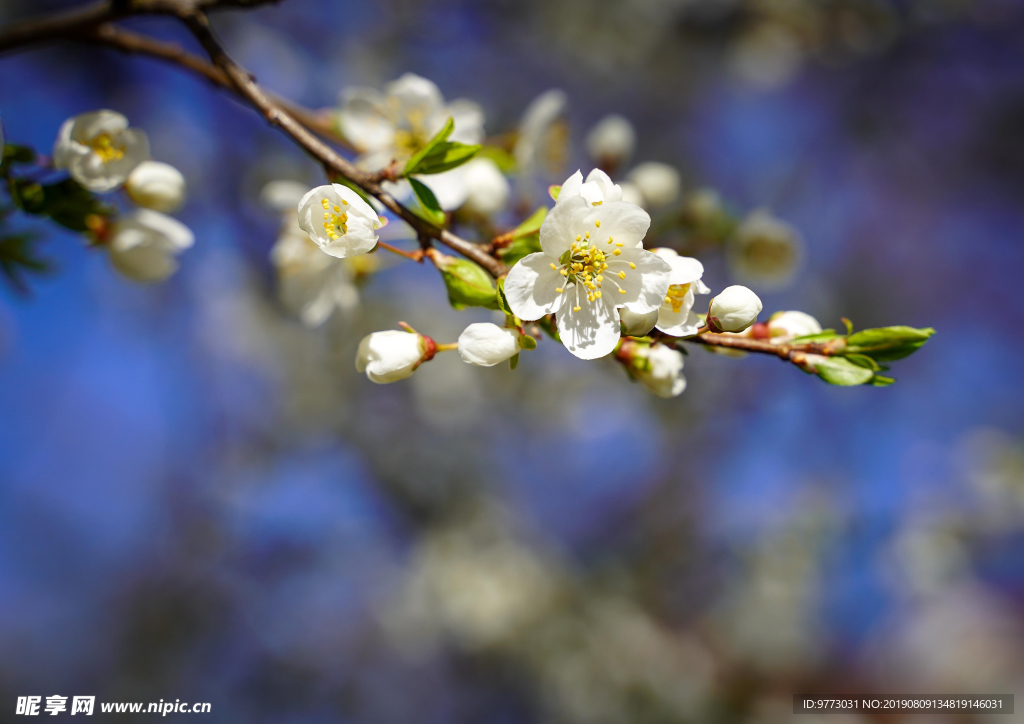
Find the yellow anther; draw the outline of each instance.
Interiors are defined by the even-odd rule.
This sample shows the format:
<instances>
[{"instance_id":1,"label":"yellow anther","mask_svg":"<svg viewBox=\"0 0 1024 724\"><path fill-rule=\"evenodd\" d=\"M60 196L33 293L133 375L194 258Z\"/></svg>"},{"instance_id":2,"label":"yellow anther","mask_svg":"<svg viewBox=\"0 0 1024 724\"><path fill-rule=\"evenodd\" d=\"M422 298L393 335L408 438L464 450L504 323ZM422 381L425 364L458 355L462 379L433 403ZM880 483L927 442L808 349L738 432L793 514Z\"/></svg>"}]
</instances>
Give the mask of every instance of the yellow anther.
<instances>
[{"instance_id":1,"label":"yellow anther","mask_svg":"<svg viewBox=\"0 0 1024 724\"><path fill-rule=\"evenodd\" d=\"M598 206L602 204L604 202L600 200L599 201L593 202L592 201L592 206Z\"/></svg>"},{"instance_id":2,"label":"yellow anther","mask_svg":"<svg viewBox=\"0 0 1024 724\"><path fill-rule=\"evenodd\" d=\"M575 238L576 243L581 241L581 235L577 235Z\"/></svg>"},{"instance_id":3,"label":"yellow anther","mask_svg":"<svg viewBox=\"0 0 1024 724\"><path fill-rule=\"evenodd\" d=\"M624 245L624 243L620 242L615 242L615 246L619 247L623 247Z\"/></svg>"},{"instance_id":4,"label":"yellow anther","mask_svg":"<svg viewBox=\"0 0 1024 724\"><path fill-rule=\"evenodd\" d=\"M565 292L564 291L564 288L560 287L558 288L556 288L556 292L561 293Z\"/></svg>"},{"instance_id":5,"label":"yellow anther","mask_svg":"<svg viewBox=\"0 0 1024 724\"><path fill-rule=\"evenodd\" d=\"M603 280L603 276L599 275L596 277L596 281L598 282L602 282Z\"/></svg>"},{"instance_id":6,"label":"yellow anther","mask_svg":"<svg viewBox=\"0 0 1024 724\"><path fill-rule=\"evenodd\" d=\"M621 294L626 294L626 292L625 290L620 288L618 291Z\"/></svg>"},{"instance_id":7,"label":"yellow anther","mask_svg":"<svg viewBox=\"0 0 1024 724\"><path fill-rule=\"evenodd\" d=\"M600 299L602 295L602 292L600 291L596 291L594 296L596 297L594 298Z\"/></svg>"},{"instance_id":8,"label":"yellow anther","mask_svg":"<svg viewBox=\"0 0 1024 724\"><path fill-rule=\"evenodd\" d=\"M621 254L621 250L617 249L616 248L613 252L613 255L618 256Z\"/></svg>"},{"instance_id":9,"label":"yellow anther","mask_svg":"<svg viewBox=\"0 0 1024 724\"><path fill-rule=\"evenodd\" d=\"M595 221L595 225L598 229L601 225L601 224L600 220L597 220Z\"/></svg>"},{"instance_id":10,"label":"yellow anther","mask_svg":"<svg viewBox=\"0 0 1024 724\"><path fill-rule=\"evenodd\" d=\"M100 157L102 162L106 163L119 160L123 158L125 154L124 148L115 146L110 136L105 133L101 133L86 144Z\"/></svg>"},{"instance_id":11,"label":"yellow anther","mask_svg":"<svg viewBox=\"0 0 1024 724\"><path fill-rule=\"evenodd\" d=\"M581 309L581 307L579 306L575 306L573 309L574 312L579 312Z\"/></svg>"},{"instance_id":12,"label":"yellow anther","mask_svg":"<svg viewBox=\"0 0 1024 724\"><path fill-rule=\"evenodd\" d=\"M341 210L340 206L336 205L335 205L333 210L334 210L335 213L339 213Z\"/></svg>"},{"instance_id":13,"label":"yellow anther","mask_svg":"<svg viewBox=\"0 0 1024 724\"><path fill-rule=\"evenodd\" d=\"M328 200L325 197L321 202L323 207L326 211L329 207L329 203Z\"/></svg>"},{"instance_id":14,"label":"yellow anther","mask_svg":"<svg viewBox=\"0 0 1024 724\"><path fill-rule=\"evenodd\" d=\"M568 274L568 270L564 268L560 270L562 275L565 276L569 275Z\"/></svg>"},{"instance_id":15,"label":"yellow anther","mask_svg":"<svg viewBox=\"0 0 1024 724\"><path fill-rule=\"evenodd\" d=\"M550 268L553 270L557 270L558 268L554 263L550 263Z\"/></svg>"},{"instance_id":16,"label":"yellow anther","mask_svg":"<svg viewBox=\"0 0 1024 724\"><path fill-rule=\"evenodd\" d=\"M629 265L631 269L636 269L636 267L635 263L631 262L629 262Z\"/></svg>"},{"instance_id":17,"label":"yellow anther","mask_svg":"<svg viewBox=\"0 0 1024 724\"><path fill-rule=\"evenodd\" d=\"M617 276L621 279L625 279L626 278L626 274L624 271L620 271Z\"/></svg>"}]
</instances>

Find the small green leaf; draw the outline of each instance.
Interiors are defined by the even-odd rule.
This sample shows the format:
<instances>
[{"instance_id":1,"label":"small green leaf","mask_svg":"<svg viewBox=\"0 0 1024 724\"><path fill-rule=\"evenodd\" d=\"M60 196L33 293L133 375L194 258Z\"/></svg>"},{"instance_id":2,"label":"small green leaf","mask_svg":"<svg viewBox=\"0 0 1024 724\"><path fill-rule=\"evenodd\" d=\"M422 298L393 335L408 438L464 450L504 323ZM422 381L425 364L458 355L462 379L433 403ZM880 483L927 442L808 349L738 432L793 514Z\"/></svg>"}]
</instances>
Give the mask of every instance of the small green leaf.
<instances>
[{"instance_id":1,"label":"small green leaf","mask_svg":"<svg viewBox=\"0 0 1024 724\"><path fill-rule=\"evenodd\" d=\"M832 329L826 329L819 333L793 338L793 344L810 343L824 343L841 336Z\"/></svg>"},{"instance_id":2,"label":"small green leaf","mask_svg":"<svg viewBox=\"0 0 1024 724\"><path fill-rule=\"evenodd\" d=\"M924 345L935 332L932 328L915 328L904 326L887 327L863 330L848 337L846 350L850 353L868 356L877 361L891 361L903 358L911 354Z\"/></svg>"},{"instance_id":3,"label":"small green leaf","mask_svg":"<svg viewBox=\"0 0 1024 724\"><path fill-rule=\"evenodd\" d=\"M847 331L846 330L847 335L853 334L853 325L852 321L845 317L842 317L841 320L845 326Z\"/></svg>"},{"instance_id":4,"label":"small green leaf","mask_svg":"<svg viewBox=\"0 0 1024 724\"><path fill-rule=\"evenodd\" d=\"M872 379L870 384L873 386L883 387L888 386L892 384L896 381L894 378L882 376L876 374Z\"/></svg>"},{"instance_id":5,"label":"small green leaf","mask_svg":"<svg viewBox=\"0 0 1024 724\"><path fill-rule=\"evenodd\" d=\"M534 350L537 346L537 342L535 338L527 334L522 334L524 335L520 335L519 340L520 348L528 350Z\"/></svg>"},{"instance_id":6,"label":"small green leaf","mask_svg":"<svg viewBox=\"0 0 1024 724\"><path fill-rule=\"evenodd\" d=\"M858 366L875 371L879 371L883 368L873 359L865 355L847 353L842 356L844 357Z\"/></svg>"},{"instance_id":7,"label":"small green leaf","mask_svg":"<svg viewBox=\"0 0 1024 724\"><path fill-rule=\"evenodd\" d=\"M48 216L55 222L75 231L84 232L89 228L85 221L90 215L107 216L113 214L113 209L104 203L95 195L84 188L70 177L56 183L44 185L25 179L14 179L10 182L9 187L12 199L19 208L30 214Z\"/></svg>"},{"instance_id":8,"label":"small green leaf","mask_svg":"<svg viewBox=\"0 0 1024 724\"><path fill-rule=\"evenodd\" d=\"M32 148L13 144L7 144L3 146L3 161L13 163L26 164L33 163L36 158L36 153Z\"/></svg>"},{"instance_id":9,"label":"small green leaf","mask_svg":"<svg viewBox=\"0 0 1024 724\"><path fill-rule=\"evenodd\" d=\"M420 215L427 220L436 225L440 226L444 224L446 220L446 216L432 191L426 185L414 178L408 178L410 184L420 204Z\"/></svg>"},{"instance_id":10,"label":"small green leaf","mask_svg":"<svg viewBox=\"0 0 1024 724\"><path fill-rule=\"evenodd\" d=\"M477 264L467 259L447 257L436 257L438 269L441 273L447 289L450 303L454 309L461 309L469 306L499 309L496 287L491 275Z\"/></svg>"},{"instance_id":11,"label":"small green leaf","mask_svg":"<svg viewBox=\"0 0 1024 724\"><path fill-rule=\"evenodd\" d=\"M548 193L553 200L557 202L561 189L561 185L551 185L548 189Z\"/></svg>"},{"instance_id":12,"label":"small green leaf","mask_svg":"<svg viewBox=\"0 0 1024 724\"><path fill-rule=\"evenodd\" d=\"M404 173L407 175L412 173L421 160L429 154L433 150L436 145L445 141L454 129L454 119L450 117L440 131L421 149L409 159L406 165Z\"/></svg>"},{"instance_id":13,"label":"small green leaf","mask_svg":"<svg viewBox=\"0 0 1024 724\"><path fill-rule=\"evenodd\" d=\"M816 372L821 379L830 384L841 386L853 386L860 385L870 382L874 376L874 371L860 366L847 359L840 357L830 357L817 363Z\"/></svg>"},{"instance_id":14,"label":"small green leaf","mask_svg":"<svg viewBox=\"0 0 1024 724\"><path fill-rule=\"evenodd\" d=\"M503 277L497 280L496 287L496 292L495 299L498 309L509 316L513 315L505 296L503 287L504 287L505 278Z\"/></svg>"},{"instance_id":15,"label":"small green leaf","mask_svg":"<svg viewBox=\"0 0 1024 724\"><path fill-rule=\"evenodd\" d=\"M460 166L475 157L480 149L480 145L469 145L456 142L445 141L438 144L411 169L407 166L406 175L413 174L425 175L441 173Z\"/></svg>"},{"instance_id":16,"label":"small green leaf","mask_svg":"<svg viewBox=\"0 0 1024 724\"><path fill-rule=\"evenodd\" d=\"M509 358L509 366L510 370L515 370L518 365L520 355L518 353Z\"/></svg>"}]
</instances>

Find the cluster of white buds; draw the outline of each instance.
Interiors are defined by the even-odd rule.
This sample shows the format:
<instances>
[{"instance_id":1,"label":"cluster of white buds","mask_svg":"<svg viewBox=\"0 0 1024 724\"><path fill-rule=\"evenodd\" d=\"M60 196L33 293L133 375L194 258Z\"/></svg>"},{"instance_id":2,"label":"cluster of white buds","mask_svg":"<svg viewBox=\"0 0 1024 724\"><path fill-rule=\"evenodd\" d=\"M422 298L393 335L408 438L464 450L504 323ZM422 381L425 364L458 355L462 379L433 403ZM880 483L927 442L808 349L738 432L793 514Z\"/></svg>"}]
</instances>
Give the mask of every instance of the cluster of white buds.
<instances>
[{"instance_id":1,"label":"cluster of white buds","mask_svg":"<svg viewBox=\"0 0 1024 724\"><path fill-rule=\"evenodd\" d=\"M123 186L129 198L139 208L115 219L109 224L104 220L94 221L97 241L107 245L114 268L133 281L153 282L165 279L179 267L176 256L194 244L194 236L186 226L166 214L181 208L187 195L185 179L179 170L168 164L150 160L149 141L144 131L130 127L126 116L110 110L100 110L71 117L62 125L53 149L54 167L68 170L73 179L86 189L95 193L111 192Z\"/></svg>"}]
</instances>

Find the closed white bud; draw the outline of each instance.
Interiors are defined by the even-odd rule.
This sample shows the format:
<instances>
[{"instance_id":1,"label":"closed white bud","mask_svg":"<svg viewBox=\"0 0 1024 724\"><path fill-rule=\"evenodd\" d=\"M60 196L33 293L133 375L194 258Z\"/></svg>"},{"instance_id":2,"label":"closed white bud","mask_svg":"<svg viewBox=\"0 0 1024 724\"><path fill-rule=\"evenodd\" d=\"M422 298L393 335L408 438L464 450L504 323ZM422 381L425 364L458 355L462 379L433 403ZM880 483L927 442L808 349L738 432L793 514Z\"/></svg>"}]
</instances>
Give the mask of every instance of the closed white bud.
<instances>
[{"instance_id":1,"label":"closed white bud","mask_svg":"<svg viewBox=\"0 0 1024 724\"><path fill-rule=\"evenodd\" d=\"M647 162L637 166L629 173L628 178L639 190L645 201L643 207L653 209L669 205L679 197L681 184L679 173L676 169L666 164L655 162Z\"/></svg>"},{"instance_id":2,"label":"closed white bud","mask_svg":"<svg viewBox=\"0 0 1024 724\"><path fill-rule=\"evenodd\" d=\"M812 315L799 311L783 311L773 314L767 324L771 340L781 342L798 337L817 334L823 331L820 324Z\"/></svg>"},{"instance_id":3,"label":"closed white bud","mask_svg":"<svg viewBox=\"0 0 1024 724\"><path fill-rule=\"evenodd\" d=\"M641 314L633 312L624 307L618 309L624 335L638 337L646 336L654 327L657 323L659 318L660 310L655 310L645 314Z\"/></svg>"},{"instance_id":4,"label":"closed white bud","mask_svg":"<svg viewBox=\"0 0 1024 724\"><path fill-rule=\"evenodd\" d=\"M413 332L397 330L390 330L372 333L361 340L357 351L356 368L357 372L365 372L370 381L380 384L395 382L409 377L422 362L433 358L436 347L432 339Z\"/></svg>"},{"instance_id":5,"label":"closed white bud","mask_svg":"<svg viewBox=\"0 0 1024 724\"><path fill-rule=\"evenodd\" d=\"M118 220L113 227L109 248L110 259L114 267L127 278L142 282L154 282L167 278L179 268L175 256L194 244L194 235L188 227L165 214L147 209L138 210Z\"/></svg>"},{"instance_id":6,"label":"closed white bud","mask_svg":"<svg viewBox=\"0 0 1024 724\"><path fill-rule=\"evenodd\" d=\"M493 366L512 357L520 351L519 336L515 330L498 326L492 323L475 323L468 326L458 338L458 351L463 360L467 363L479 366L488 367Z\"/></svg>"},{"instance_id":7,"label":"closed white bud","mask_svg":"<svg viewBox=\"0 0 1024 724\"><path fill-rule=\"evenodd\" d=\"M746 287L738 285L734 285L726 288L711 301L707 321L709 329L714 332L741 332L756 322L757 316L762 309L762 303L755 293Z\"/></svg>"},{"instance_id":8,"label":"closed white bud","mask_svg":"<svg viewBox=\"0 0 1024 724\"><path fill-rule=\"evenodd\" d=\"M586 139L586 144L589 155L597 164L603 167L616 167L626 162L632 154L635 142L635 131L630 121L619 115L608 115L599 121L590 132Z\"/></svg>"},{"instance_id":9,"label":"closed white bud","mask_svg":"<svg viewBox=\"0 0 1024 724\"><path fill-rule=\"evenodd\" d=\"M155 161L143 161L131 171L127 178L125 188L133 202L139 206L166 213L174 212L184 203L187 191L185 179L179 170L168 164Z\"/></svg>"},{"instance_id":10,"label":"closed white bud","mask_svg":"<svg viewBox=\"0 0 1024 724\"><path fill-rule=\"evenodd\" d=\"M463 168L464 180L469 192L464 205L468 210L484 216L491 216L502 210L507 203L510 195L510 184L493 160L486 158L476 158L466 163Z\"/></svg>"},{"instance_id":11,"label":"closed white bud","mask_svg":"<svg viewBox=\"0 0 1024 724\"><path fill-rule=\"evenodd\" d=\"M684 362L683 355L677 350L663 344L653 346L637 345L633 352L631 368L635 377L652 393L661 398L672 398L681 394L686 388L686 380L682 373Z\"/></svg>"}]
</instances>

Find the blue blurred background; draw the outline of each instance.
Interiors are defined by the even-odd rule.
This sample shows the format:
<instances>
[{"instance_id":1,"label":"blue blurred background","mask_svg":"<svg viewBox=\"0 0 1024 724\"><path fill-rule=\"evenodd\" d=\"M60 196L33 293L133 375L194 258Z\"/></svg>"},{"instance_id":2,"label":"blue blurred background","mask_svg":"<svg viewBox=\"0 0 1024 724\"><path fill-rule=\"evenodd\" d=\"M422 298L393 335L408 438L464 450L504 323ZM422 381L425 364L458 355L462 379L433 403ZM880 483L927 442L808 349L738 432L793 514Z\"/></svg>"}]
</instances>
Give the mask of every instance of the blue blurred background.
<instances>
[{"instance_id":1,"label":"blue blurred background","mask_svg":"<svg viewBox=\"0 0 1024 724\"><path fill-rule=\"evenodd\" d=\"M547 341L516 370L471 368L443 354L405 382L379 388L352 370L356 342L403 319L444 342L487 313L452 311L434 269L405 262L372 277L358 312L308 331L279 307L269 255L280 221L258 203L262 183L283 176L318 183L317 168L249 108L174 67L93 47L49 47L0 58L0 111L7 140L48 151L64 118L97 108L117 109L150 134L154 157L177 165L189 180L190 198L180 215L198 238L171 281L147 288L122 279L75 235L46 227L45 255L58 265L25 297L0 289L0 694L4 709L24 694L95 694L100 700L212 702L211 721L321 722L778 721L790 718L793 693L849 695L1024 693L1024 381L1020 375L1024 318L1024 7L1010 0L506 2L289 0L257 11L222 13L214 21L231 52L270 89L311 107L333 106L343 86L379 86L409 70L434 80L447 98L470 97L483 106L490 135L513 130L530 100L551 87L566 91L573 151L549 184L590 165L581 138L605 113L622 113L638 130L636 161L661 160L681 169L686 190L710 186L739 209L767 206L802 233L807 259L791 286L760 292L767 311L801 308L833 327L846 315L860 328L901 323L938 330L924 350L897 365L892 388L834 388L769 358L729 359L694 350L686 359L688 390L674 401L652 398L611 362L583 363ZM195 47L173 20L130 20L129 27ZM0 17L7 22L68 3L5 1ZM727 265L709 253L705 280L716 290L734 282Z\"/></svg>"}]
</instances>

